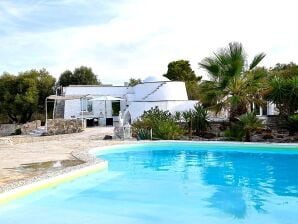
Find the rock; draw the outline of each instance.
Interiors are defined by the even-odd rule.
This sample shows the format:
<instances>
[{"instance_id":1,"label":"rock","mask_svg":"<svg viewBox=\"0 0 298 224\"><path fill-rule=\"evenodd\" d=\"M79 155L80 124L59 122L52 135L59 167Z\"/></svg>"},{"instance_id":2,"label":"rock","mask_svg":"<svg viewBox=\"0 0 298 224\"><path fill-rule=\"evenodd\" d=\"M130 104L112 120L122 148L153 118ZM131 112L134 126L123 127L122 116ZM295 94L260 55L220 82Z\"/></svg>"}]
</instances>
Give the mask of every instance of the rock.
<instances>
[{"instance_id":1,"label":"rock","mask_svg":"<svg viewBox=\"0 0 298 224\"><path fill-rule=\"evenodd\" d=\"M273 135L268 133L264 135L263 136L264 141L265 140L269 139L273 139Z\"/></svg>"},{"instance_id":2,"label":"rock","mask_svg":"<svg viewBox=\"0 0 298 224\"><path fill-rule=\"evenodd\" d=\"M103 139L104 140L112 140L112 136L110 135L105 135Z\"/></svg>"},{"instance_id":3,"label":"rock","mask_svg":"<svg viewBox=\"0 0 298 224\"><path fill-rule=\"evenodd\" d=\"M47 134L49 135L66 134L77 133L82 131L83 130L82 126L82 122L81 120L73 119L50 119L48 120L47 129Z\"/></svg>"}]
</instances>

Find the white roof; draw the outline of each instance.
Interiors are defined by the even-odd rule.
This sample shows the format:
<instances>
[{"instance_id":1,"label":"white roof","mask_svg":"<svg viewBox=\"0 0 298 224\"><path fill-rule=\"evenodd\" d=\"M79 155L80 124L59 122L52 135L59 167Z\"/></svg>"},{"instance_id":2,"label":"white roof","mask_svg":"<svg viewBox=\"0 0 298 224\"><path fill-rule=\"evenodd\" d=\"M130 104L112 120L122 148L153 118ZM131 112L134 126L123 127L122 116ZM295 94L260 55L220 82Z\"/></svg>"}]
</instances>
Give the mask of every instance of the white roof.
<instances>
[{"instance_id":1,"label":"white roof","mask_svg":"<svg viewBox=\"0 0 298 224\"><path fill-rule=\"evenodd\" d=\"M111 96L100 96L93 98L88 101L119 101L124 100L124 99Z\"/></svg>"},{"instance_id":2,"label":"white roof","mask_svg":"<svg viewBox=\"0 0 298 224\"><path fill-rule=\"evenodd\" d=\"M63 90L65 95L94 95L98 96L99 95L111 95L116 97L117 96L122 96L126 94L131 87L119 86L71 86L67 87L64 87Z\"/></svg>"},{"instance_id":3,"label":"white roof","mask_svg":"<svg viewBox=\"0 0 298 224\"><path fill-rule=\"evenodd\" d=\"M170 81L170 80L163 76L149 76L143 81L144 83L151 82L159 82L166 81Z\"/></svg>"}]
</instances>

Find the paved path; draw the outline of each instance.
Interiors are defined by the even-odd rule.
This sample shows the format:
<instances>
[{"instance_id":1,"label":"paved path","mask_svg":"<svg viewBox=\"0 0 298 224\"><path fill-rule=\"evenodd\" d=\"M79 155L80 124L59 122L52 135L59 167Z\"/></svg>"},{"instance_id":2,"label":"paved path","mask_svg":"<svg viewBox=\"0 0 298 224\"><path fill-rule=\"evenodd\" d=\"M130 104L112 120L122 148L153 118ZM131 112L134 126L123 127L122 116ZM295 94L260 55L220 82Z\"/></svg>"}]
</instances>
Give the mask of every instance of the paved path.
<instances>
[{"instance_id":1,"label":"paved path","mask_svg":"<svg viewBox=\"0 0 298 224\"><path fill-rule=\"evenodd\" d=\"M29 177L39 175L39 172L28 172L24 171L20 172L19 167L23 164L41 162L53 161L70 159L74 159L71 154L72 151L77 150L85 150L100 146L119 144L126 143L121 140L102 140L105 134L112 135L113 131L113 127L101 127L99 128L88 128L84 131L80 133L62 135L37 137L23 136L14 136L10 138L12 144L6 141L0 142L0 185L9 183Z\"/></svg>"}]
</instances>

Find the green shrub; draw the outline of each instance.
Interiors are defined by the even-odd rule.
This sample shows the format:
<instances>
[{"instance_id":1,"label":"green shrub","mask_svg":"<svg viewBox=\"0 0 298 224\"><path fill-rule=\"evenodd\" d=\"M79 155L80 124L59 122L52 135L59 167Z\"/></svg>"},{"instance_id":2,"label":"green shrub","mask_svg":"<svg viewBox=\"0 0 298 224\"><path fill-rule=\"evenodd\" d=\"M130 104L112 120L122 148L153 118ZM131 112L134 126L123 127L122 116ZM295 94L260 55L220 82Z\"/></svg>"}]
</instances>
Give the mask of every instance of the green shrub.
<instances>
[{"instance_id":1,"label":"green shrub","mask_svg":"<svg viewBox=\"0 0 298 224\"><path fill-rule=\"evenodd\" d=\"M225 129L224 135L226 138L226 140L231 141L242 141L245 135L245 134L243 130L238 123L234 122L232 122L230 126L226 131Z\"/></svg>"},{"instance_id":2,"label":"green shrub","mask_svg":"<svg viewBox=\"0 0 298 224\"><path fill-rule=\"evenodd\" d=\"M189 111L183 111L182 113L182 117L185 124L184 129L187 130L187 131L189 135L190 138L192 135L192 126L193 114L192 110L187 110Z\"/></svg>"},{"instance_id":3,"label":"green shrub","mask_svg":"<svg viewBox=\"0 0 298 224\"><path fill-rule=\"evenodd\" d=\"M147 140L151 138L150 134L150 130L146 129L142 129L142 128L138 130L137 131L137 138L141 140Z\"/></svg>"},{"instance_id":4,"label":"green shrub","mask_svg":"<svg viewBox=\"0 0 298 224\"><path fill-rule=\"evenodd\" d=\"M179 125L173 121L160 121L158 125L153 130L153 137L165 140L169 140L178 139L179 137L182 133L182 131Z\"/></svg>"},{"instance_id":5,"label":"green shrub","mask_svg":"<svg viewBox=\"0 0 298 224\"><path fill-rule=\"evenodd\" d=\"M181 134L182 132L180 126L176 123L176 119L175 118L169 111L165 111L161 110L157 107L153 108L149 110L144 112L144 114L137 120L133 123L133 127L136 131L137 134L140 130L142 135L145 134L144 131L141 131L143 129L147 129L148 130L152 129L152 134L154 139L155 138L166 140L170 140L178 138Z\"/></svg>"},{"instance_id":6,"label":"green shrub","mask_svg":"<svg viewBox=\"0 0 298 224\"><path fill-rule=\"evenodd\" d=\"M254 132L263 127L262 121L257 118L255 113L247 113L240 116L238 121L231 124L230 129L229 129L225 131L225 135L228 139L229 140L244 141L244 140L249 142L251 140L251 136Z\"/></svg>"},{"instance_id":7,"label":"green shrub","mask_svg":"<svg viewBox=\"0 0 298 224\"><path fill-rule=\"evenodd\" d=\"M209 127L210 129L210 125L207 119L208 117L208 111L206 108L199 104L198 104L194 106L193 115L193 126L196 131L196 135L201 136Z\"/></svg>"},{"instance_id":8,"label":"green shrub","mask_svg":"<svg viewBox=\"0 0 298 224\"><path fill-rule=\"evenodd\" d=\"M182 113L180 111L176 111L173 116L177 123L178 121L180 123L182 119Z\"/></svg>"},{"instance_id":9,"label":"green shrub","mask_svg":"<svg viewBox=\"0 0 298 224\"><path fill-rule=\"evenodd\" d=\"M289 135L294 135L297 131L298 133L298 114L292 114L294 115L290 115L287 120L286 123L286 128L288 129L289 133Z\"/></svg>"}]
</instances>

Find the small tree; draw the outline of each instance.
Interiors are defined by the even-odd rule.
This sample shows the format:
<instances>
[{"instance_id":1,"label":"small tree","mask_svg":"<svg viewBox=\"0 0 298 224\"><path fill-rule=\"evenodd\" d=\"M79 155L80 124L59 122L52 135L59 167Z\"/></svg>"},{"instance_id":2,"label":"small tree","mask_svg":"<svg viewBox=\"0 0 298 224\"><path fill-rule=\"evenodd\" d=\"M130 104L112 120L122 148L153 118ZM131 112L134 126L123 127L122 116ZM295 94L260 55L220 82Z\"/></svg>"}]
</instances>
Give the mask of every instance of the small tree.
<instances>
[{"instance_id":1,"label":"small tree","mask_svg":"<svg viewBox=\"0 0 298 224\"><path fill-rule=\"evenodd\" d=\"M285 128L289 129L289 134L293 136L293 128L292 126L293 122L289 120L291 116L295 114L298 109L298 65L292 63L289 64L277 64L274 68L270 70L269 85L269 90L264 94L264 98L274 103L278 109L280 114L280 118L284 121Z\"/></svg>"},{"instance_id":2,"label":"small tree","mask_svg":"<svg viewBox=\"0 0 298 224\"><path fill-rule=\"evenodd\" d=\"M72 72L68 70L65 71L60 75L59 80L57 84L59 86L78 85L99 85L101 84L100 80L98 80L96 75L93 72L91 68L85 66L81 66L81 67L75 69L74 72Z\"/></svg>"},{"instance_id":3,"label":"small tree","mask_svg":"<svg viewBox=\"0 0 298 224\"><path fill-rule=\"evenodd\" d=\"M73 80L72 81L73 73L69 70L64 71L60 76L57 84L59 86L68 86L72 84Z\"/></svg>"},{"instance_id":4,"label":"small tree","mask_svg":"<svg viewBox=\"0 0 298 224\"><path fill-rule=\"evenodd\" d=\"M129 81L128 85L133 87L134 86L141 83L142 81L142 80L138 78L139 79L130 78Z\"/></svg>"},{"instance_id":5,"label":"small tree","mask_svg":"<svg viewBox=\"0 0 298 224\"><path fill-rule=\"evenodd\" d=\"M53 94L54 90L55 78L50 75L45 69L39 71L33 70L22 72L17 76L5 73L0 77L0 113L6 115L11 122L24 123L30 120L34 112L38 112L42 113L44 110L44 105L45 99L48 95Z\"/></svg>"},{"instance_id":6,"label":"small tree","mask_svg":"<svg viewBox=\"0 0 298 224\"><path fill-rule=\"evenodd\" d=\"M177 61L173 61L168 64L168 69L166 74L164 74L165 77L173 81L184 81L185 83L187 92L189 99L198 99L199 94L198 89L198 83L201 79L203 77L199 76L196 76L195 72L193 71L189 62L190 61L184 60L179 60Z\"/></svg>"}]
</instances>

